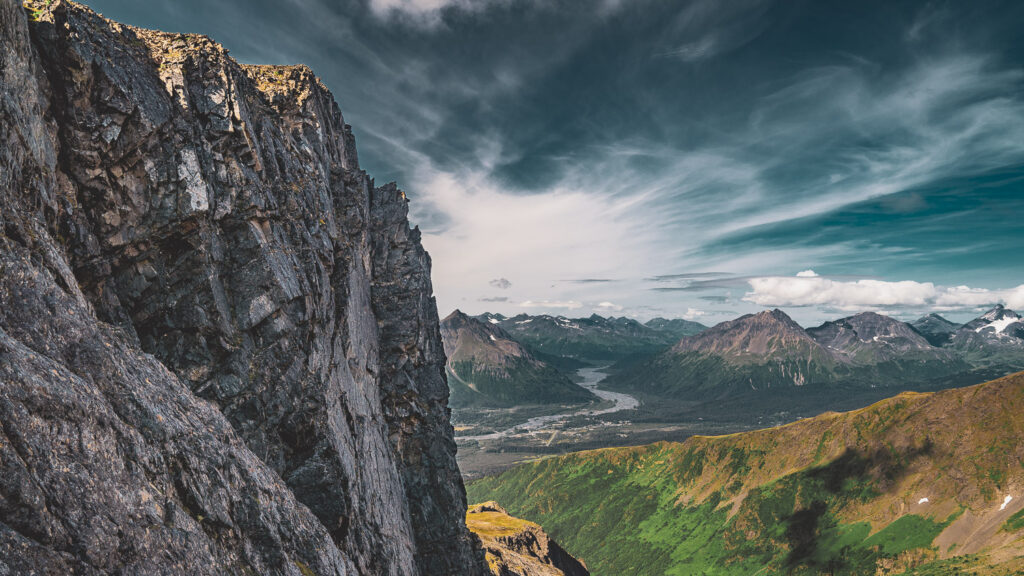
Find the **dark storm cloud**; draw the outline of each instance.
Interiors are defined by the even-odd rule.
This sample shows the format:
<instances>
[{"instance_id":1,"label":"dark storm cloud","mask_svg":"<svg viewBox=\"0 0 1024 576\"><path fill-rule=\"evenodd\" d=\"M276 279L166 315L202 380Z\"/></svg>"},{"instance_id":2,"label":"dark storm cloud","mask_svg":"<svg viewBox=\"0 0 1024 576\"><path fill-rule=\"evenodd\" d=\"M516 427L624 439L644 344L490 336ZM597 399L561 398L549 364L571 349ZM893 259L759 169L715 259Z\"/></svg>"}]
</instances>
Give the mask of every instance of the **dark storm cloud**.
<instances>
[{"instance_id":1,"label":"dark storm cloud","mask_svg":"<svg viewBox=\"0 0 1024 576\"><path fill-rule=\"evenodd\" d=\"M95 0L89 3L110 17L149 27L210 34L244 62L310 64L332 90L358 138L361 164L381 182L396 180L410 194L412 213L434 258L434 283L440 301L454 304L497 275L511 275L532 302L610 301L634 311L650 305L697 308L702 291L742 290L751 275L792 275L809 268L833 278L846 273L1004 289L1022 282L1012 263L1024 249L1024 239L1015 218L1024 208L1024 46L1019 30L1024 4L887 1L848 3L755 0L666 2L498 0L291 0L287 1ZM550 282L570 275L584 279L645 278L635 282ZM657 276L665 270L733 270L738 276L706 273Z\"/></svg>"}]
</instances>

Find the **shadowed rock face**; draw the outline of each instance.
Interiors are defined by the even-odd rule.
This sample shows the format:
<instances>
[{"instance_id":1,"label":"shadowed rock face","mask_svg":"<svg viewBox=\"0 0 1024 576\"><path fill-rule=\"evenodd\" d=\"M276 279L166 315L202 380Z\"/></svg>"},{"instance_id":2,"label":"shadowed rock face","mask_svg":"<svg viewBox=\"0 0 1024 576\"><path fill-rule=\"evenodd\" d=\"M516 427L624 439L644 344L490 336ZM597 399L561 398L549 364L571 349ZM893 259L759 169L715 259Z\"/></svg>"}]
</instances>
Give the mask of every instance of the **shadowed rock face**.
<instances>
[{"instance_id":1,"label":"shadowed rock face","mask_svg":"<svg viewBox=\"0 0 1024 576\"><path fill-rule=\"evenodd\" d=\"M146 31L113 23L72 2L0 2L0 372L0 568L88 574L138 570L154 573L479 574L484 569L480 549L464 526L465 499L448 418L444 359L429 274L430 262L408 220L406 196L393 185L378 188L359 167L352 135L330 94L306 67L241 66L222 47L204 37Z\"/></svg>"},{"instance_id":2,"label":"shadowed rock face","mask_svg":"<svg viewBox=\"0 0 1024 576\"><path fill-rule=\"evenodd\" d=\"M948 320L936 313L931 313L911 323L911 326L923 336L934 346L941 346L948 342L952 334L956 332L961 326Z\"/></svg>"}]
</instances>

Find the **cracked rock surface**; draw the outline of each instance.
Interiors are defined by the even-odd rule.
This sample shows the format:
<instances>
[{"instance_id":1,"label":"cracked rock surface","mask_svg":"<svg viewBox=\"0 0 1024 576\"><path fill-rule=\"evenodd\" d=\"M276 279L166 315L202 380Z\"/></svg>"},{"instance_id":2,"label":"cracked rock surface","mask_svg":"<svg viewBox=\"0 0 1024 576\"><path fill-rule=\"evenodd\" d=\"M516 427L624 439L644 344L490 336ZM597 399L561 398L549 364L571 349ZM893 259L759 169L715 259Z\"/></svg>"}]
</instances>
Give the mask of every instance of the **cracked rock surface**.
<instances>
[{"instance_id":1,"label":"cracked rock surface","mask_svg":"<svg viewBox=\"0 0 1024 576\"><path fill-rule=\"evenodd\" d=\"M269 574L478 575L486 570L479 544L464 526L465 495L455 456L437 314L430 282L430 261L408 221L406 196L393 185L379 187L359 168L352 132L326 89L306 67L246 66L234 62L223 47L205 37L147 31L112 22L73 2L0 2L0 574Z\"/></svg>"}]
</instances>

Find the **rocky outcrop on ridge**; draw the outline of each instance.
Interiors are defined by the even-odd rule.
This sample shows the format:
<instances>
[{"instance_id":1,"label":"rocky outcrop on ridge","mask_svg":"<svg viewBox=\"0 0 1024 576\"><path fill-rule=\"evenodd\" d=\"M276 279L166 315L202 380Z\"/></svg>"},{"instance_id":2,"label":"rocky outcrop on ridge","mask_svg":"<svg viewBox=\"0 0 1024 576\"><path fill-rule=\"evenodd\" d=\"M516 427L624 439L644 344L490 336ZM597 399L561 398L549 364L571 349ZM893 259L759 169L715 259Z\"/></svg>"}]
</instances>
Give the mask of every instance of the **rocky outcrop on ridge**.
<instances>
[{"instance_id":1,"label":"rocky outcrop on ridge","mask_svg":"<svg viewBox=\"0 0 1024 576\"><path fill-rule=\"evenodd\" d=\"M430 262L408 220L406 196L393 185L378 187L359 167L353 136L329 93L307 67L242 66L207 37L140 30L109 21L74 2L0 2L0 469L0 573L77 574L280 574L469 575L485 573L481 551L464 524L465 501L448 415L443 353L429 275Z\"/></svg>"},{"instance_id":2,"label":"rocky outcrop on ridge","mask_svg":"<svg viewBox=\"0 0 1024 576\"><path fill-rule=\"evenodd\" d=\"M466 516L468 526L481 538L487 555L487 559L492 576L590 576L586 566L563 549L547 535L539 525L512 516L495 501L470 506Z\"/></svg>"}]
</instances>

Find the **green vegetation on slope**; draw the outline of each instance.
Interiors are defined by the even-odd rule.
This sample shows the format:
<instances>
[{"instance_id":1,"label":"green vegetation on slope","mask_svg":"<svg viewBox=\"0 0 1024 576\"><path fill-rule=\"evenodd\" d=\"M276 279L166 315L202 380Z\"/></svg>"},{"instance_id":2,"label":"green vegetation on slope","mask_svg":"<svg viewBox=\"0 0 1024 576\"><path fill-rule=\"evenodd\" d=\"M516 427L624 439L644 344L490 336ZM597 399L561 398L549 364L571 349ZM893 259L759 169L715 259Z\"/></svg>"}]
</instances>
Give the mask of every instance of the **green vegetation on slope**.
<instances>
[{"instance_id":1,"label":"green vegetation on slope","mask_svg":"<svg viewBox=\"0 0 1024 576\"><path fill-rule=\"evenodd\" d=\"M934 540L969 508L977 519L998 508L999 493L1024 478L1024 453L1016 440L1024 435L1024 422L1017 416L1024 405L1024 377L1019 375L984 385L936 394L906 394L848 414L828 414L784 427L716 438L695 437L682 444L662 443L641 447L583 452L523 465L468 485L470 500L498 500L513 514L539 523L573 554L585 560L595 574L677 575L824 574L847 575L952 573L981 563L983 557L946 560ZM946 418L955 412L958 426L951 426ZM1015 515L1006 526L1024 521Z\"/></svg>"},{"instance_id":2,"label":"green vegetation on slope","mask_svg":"<svg viewBox=\"0 0 1024 576\"><path fill-rule=\"evenodd\" d=\"M470 499L493 496L518 514L535 519L574 553L586 560L596 574L678 575L705 574L749 575L769 567L768 574L790 570L796 573L874 574L876 560L919 548L927 548L949 521L938 522L918 516L904 516L885 529L871 536L869 523L843 524L836 515L848 502L867 499L876 495L869 482L857 478L836 484L829 468L814 468L785 476L750 493L731 518L729 506L719 506L730 490L716 491L701 503L679 503L678 484L685 479L666 467L668 445L650 452L640 453L625 461L585 455L570 459L550 459L532 466L521 467L497 479L486 479L469 486ZM690 459L698 467L699 459Z\"/></svg>"},{"instance_id":3,"label":"green vegetation on slope","mask_svg":"<svg viewBox=\"0 0 1024 576\"><path fill-rule=\"evenodd\" d=\"M1003 529L1009 532L1014 532L1024 530L1024 508L1011 516L1006 522Z\"/></svg>"}]
</instances>

